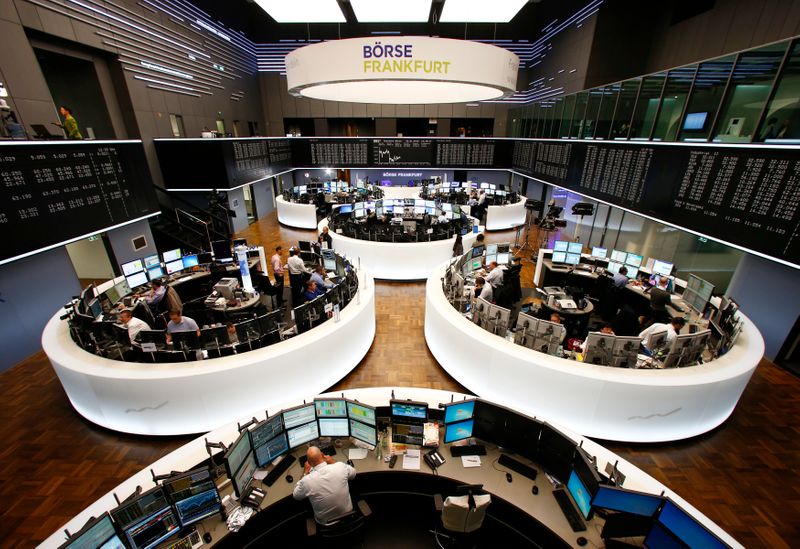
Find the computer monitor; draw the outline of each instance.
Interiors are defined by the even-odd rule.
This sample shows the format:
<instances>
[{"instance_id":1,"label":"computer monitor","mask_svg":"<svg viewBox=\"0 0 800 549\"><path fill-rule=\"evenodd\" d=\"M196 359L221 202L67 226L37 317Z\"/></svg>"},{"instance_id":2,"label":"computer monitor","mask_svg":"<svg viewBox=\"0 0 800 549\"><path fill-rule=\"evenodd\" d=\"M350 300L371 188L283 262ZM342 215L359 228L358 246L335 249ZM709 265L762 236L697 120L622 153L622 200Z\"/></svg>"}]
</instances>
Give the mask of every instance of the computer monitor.
<instances>
[{"instance_id":1,"label":"computer monitor","mask_svg":"<svg viewBox=\"0 0 800 549\"><path fill-rule=\"evenodd\" d=\"M366 443L372 446L377 446L377 432L375 427L349 418L349 424L350 436L356 439Z\"/></svg>"},{"instance_id":2,"label":"computer monitor","mask_svg":"<svg viewBox=\"0 0 800 549\"><path fill-rule=\"evenodd\" d=\"M567 252L569 247L569 242L565 241L555 241L553 249L553 251Z\"/></svg>"},{"instance_id":3,"label":"computer monitor","mask_svg":"<svg viewBox=\"0 0 800 549\"><path fill-rule=\"evenodd\" d=\"M563 482L568 481L571 472L576 446L574 441L550 425L545 423L542 428L539 440L538 456L537 460L544 470Z\"/></svg>"},{"instance_id":4,"label":"computer monitor","mask_svg":"<svg viewBox=\"0 0 800 549\"><path fill-rule=\"evenodd\" d=\"M88 523L80 530L69 537L68 541L59 547L59 549L75 549L98 548L122 549L124 546L117 533L109 513L103 513L100 517L92 520Z\"/></svg>"},{"instance_id":5,"label":"computer monitor","mask_svg":"<svg viewBox=\"0 0 800 549\"><path fill-rule=\"evenodd\" d=\"M619 270L623 265L620 263L612 261L610 261L607 266L606 270L614 274L618 274Z\"/></svg>"},{"instance_id":6,"label":"computer monitor","mask_svg":"<svg viewBox=\"0 0 800 549\"><path fill-rule=\"evenodd\" d=\"M579 253L567 253L565 259L565 263L572 265L576 265L580 262L581 256Z\"/></svg>"},{"instance_id":7,"label":"computer monitor","mask_svg":"<svg viewBox=\"0 0 800 549\"><path fill-rule=\"evenodd\" d=\"M551 355L555 354L561 342L561 335L566 332L564 326L559 324L544 320L539 320L537 327L536 337L533 349Z\"/></svg>"},{"instance_id":8,"label":"computer monitor","mask_svg":"<svg viewBox=\"0 0 800 549\"><path fill-rule=\"evenodd\" d=\"M703 526L692 516L668 498L662 507L657 519L658 523L683 543L692 548L723 549L729 547Z\"/></svg>"},{"instance_id":9,"label":"computer monitor","mask_svg":"<svg viewBox=\"0 0 800 549\"><path fill-rule=\"evenodd\" d=\"M442 211L447 212L452 211L452 205L449 203L442 203L441 206Z\"/></svg>"},{"instance_id":10,"label":"computer monitor","mask_svg":"<svg viewBox=\"0 0 800 549\"><path fill-rule=\"evenodd\" d=\"M327 437L349 437L349 426L347 417L341 418L333 417L318 418L320 436Z\"/></svg>"},{"instance_id":11,"label":"computer monitor","mask_svg":"<svg viewBox=\"0 0 800 549\"><path fill-rule=\"evenodd\" d=\"M509 264L511 256L512 255L508 252L503 252L505 253L498 253L496 257L496 261L499 265L508 264Z\"/></svg>"},{"instance_id":12,"label":"computer monitor","mask_svg":"<svg viewBox=\"0 0 800 549\"><path fill-rule=\"evenodd\" d=\"M639 271L639 269L630 265L626 265L627 271L626 276L630 279L632 280L637 278Z\"/></svg>"},{"instance_id":13,"label":"computer monitor","mask_svg":"<svg viewBox=\"0 0 800 549\"><path fill-rule=\"evenodd\" d=\"M495 333L505 336L505 331L508 328L510 320L510 309L505 308L495 304L491 304L487 317L487 326L486 328Z\"/></svg>"},{"instance_id":14,"label":"computer monitor","mask_svg":"<svg viewBox=\"0 0 800 549\"><path fill-rule=\"evenodd\" d=\"M249 431L243 431L229 447L224 456L227 473L230 479L239 470L244 463L248 455L252 453L252 445Z\"/></svg>"},{"instance_id":15,"label":"computer monitor","mask_svg":"<svg viewBox=\"0 0 800 549\"><path fill-rule=\"evenodd\" d=\"M315 403L311 403L284 410L282 414L284 426L287 430L316 420Z\"/></svg>"},{"instance_id":16,"label":"computer monitor","mask_svg":"<svg viewBox=\"0 0 800 549\"><path fill-rule=\"evenodd\" d=\"M471 248L471 257L474 258L482 257L486 247L483 245L476 245Z\"/></svg>"},{"instance_id":17,"label":"computer monitor","mask_svg":"<svg viewBox=\"0 0 800 549\"><path fill-rule=\"evenodd\" d=\"M610 334L605 334L601 332L590 332L587 337L586 342L586 352L584 356L583 362L588 364L601 365L606 366L611 364L613 356L613 351L615 336Z\"/></svg>"},{"instance_id":18,"label":"computer monitor","mask_svg":"<svg viewBox=\"0 0 800 549\"><path fill-rule=\"evenodd\" d=\"M425 214L426 210L425 206L415 206L414 209L414 215L421 216Z\"/></svg>"},{"instance_id":19,"label":"computer monitor","mask_svg":"<svg viewBox=\"0 0 800 549\"><path fill-rule=\"evenodd\" d=\"M468 419L468 420L447 424L445 428L444 443L450 443L466 439L472 437L473 433L474 419Z\"/></svg>"},{"instance_id":20,"label":"computer monitor","mask_svg":"<svg viewBox=\"0 0 800 549\"><path fill-rule=\"evenodd\" d=\"M374 426L376 423L376 413L374 407L351 401L347 401L347 409L348 417L363 423Z\"/></svg>"},{"instance_id":21,"label":"computer monitor","mask_svg":"<svg viewBox=\"0 0 800 549\"><path fill-rule=\"evenodd\" d=\"M202 328L200 332L200 341L203 347L207 348L210 347L217 347L230 344L230 338L226 326L222 325L223 326L215 326L208 328Z\"/></svg>"},{"instance_id":22,"label":"computer monitor","mask_svg":"<svg viewBox=\"0 0 800 549\"><path fill-rule=\"evenodd\" d=\"M651 527L644 540L644 546L648 549L686 549L686 545L677 540L673 535L657 522L654 522Z\"/></svg>"},{"instance_id":23,"label":"computer monitor","mask_svg":"<svg viewBox=\"0 0 800 549\"><path fill-rule=\"evenodd\" d=\"M183 269L188 269L193 267L198 266L198 257L195 253L190 255L183 256L182 261L183 265Z\"/></svg>"},{"instance_id":24,"label":"computer monitor","mask_svg":"<svg viewBox=\"0 0 800 549\"><path fill-rule=\"evenodd\" d=\"M554 251L552 254L552 262L555 263L566 263L566 258L567 254L566 252L558 251Z\"/></svg>"},{"instance_id":25,"label":"computer monitor","mask_svg":"<svg viewBox=\"0 0 800 549\"><path fill-rule=\"evenodd\" d=\"M194 350L201 349L200 340L196 331L177 331L170 334L174 350Z\"/></svg>"},{"instance_id":26,"label":"computer monitor","mask_svg":"<svg viewBox=\"0 0 800 549\"><path fill-rule=\"evenodd\" d=\"M662 504L667 500L663 497L606 485L600 485L591 502L593 507L647 517L654 516Z\"/></svg>"},{"instance_id":27,"label":"computer monitor","mask_svg":"<svg viewBox=\"0 0 800 549\"><path fill-rule=\"evenodd\" d=\"M250 435L253 448L257 448L264 444L284 431L282 416L281 414L277 414L260 422L250 430Z\"/></svg>"},{"instance_id":28,"label":"computer monitor","mask_svg":"<svg viewBox=\"0 0 800 549\"><path fill-rule=\"evenodd\" d=\"M612 366L616 367L631 368L636 367L641 340L638 336L615 336L614 342Z\"/></svg>"},{"instance_id":29,"label":"computer monitor","mask_svg":"<svg viewBox=\"0 0 800 549\"><path fill-rule=\"evenodd\" d=\"M593 246L591 255L596 258L604 259L607 255L607 249L602 247L594 247Z\"/></svg>"},{"instance_id":30,"label":"computer monitor","mask_svg":"<svg viewBox=\"0 0 800 549\"><path fill-rule=\"evenodd\" d=\"M427 421L428 413L428 403L399 400L390 400L391 418L394 420L419 422L421 423Z\"/></svg>"},{"instance_id":31,"label":"computer monitor","mask_svg":"<svg viewBox=\"0 0 800 549\"><path fill-rule=\"evenodd\" d=\"M284 432L280 432L274 437L259 446L255 448L255 459L258 467L263 467L289 451L289 446L287 437Z\"/></svg>"},{"instance_id":32,"label":"computer monitor","mask_svg":"<svg viewBox=\"0 0 800 549\"><path fill-rule=\"evenodd\" d=\"M319 438L320 434L318 425L316 421L304 424L286 431L286 432L290 449L296 448L301 445Z\"/></svg>"},{"instance_id":33,"label":"computer monitor","mask_svg":"<svg viewBox=\"0 0 800 549\"><path fill-rule=\"evenodd\" d=\"M671 263L659 260L654 260L652 269L652 273L667 276L671 275L673 268L673 264Z\"/></svg>"},{"instance_id":34,"label":"computer monitor","mask_svg":"<svg viewBox=\"0 0 800 549\"><path fill-rule=\"evenodd\" d=\"M361 208L356 207L354 210L354 217L357 218L362 218L366 216L366 211L363 207Z\"/></svg>"},{"instance_id":35,"label":"computer monitor","mask_svg":"<svg viewBox=\"0 0 800 549\"><path fill-rule=\"evenodd\" d=\"M174 504L181 526L185 527L220 512L220 499L216 486L208 468L201 468L174 476L164 480L162 485L168 497Z\"/></svg>"},{"instance_id":36,"label":"computer monitor","mask_svg":"<svg viewBox=\"0 0 800 549\"><path fill-rule=\"evenodd\" d=\"M611 260L618 263L625 263L627 258L628 253L627 252L614 249L611 254Z\"/></svg>"},{"instance_id":37,"label":"computer monitor","mask_svg":"<svg viewBox=\"0 0 800 549\"><path fill-rule=\"evenodd\" d=\"M626 259L625 264L631 266L636 267L640 267L643 259L643 256L636 254L632 253L628 253Z\"/></svg>"},{"instance_id":38,"label":"computer monitor","mask_svg":"<svg viewBox=\"0 0 800 549\"><path fill-rule=\"evenodd\" d=\"M445 405L444 422L447 424L474 418L475 400L467 400Z\"/></svg>"},{"instance_id":39,"label":"computer monitor","mask_svg":"<svg viewBox=\"0 0 800 549\"><path fill-rule=\"evenodd\" d=\"M338 214L351 214L353 210L353 208L352 204L343 204L337 209Z\"/></svg>"},{"instance_id":40,"label":"computer monitor","mask_svg":"<svg viewBox=\"0 0 800 549\"><path fill-rule=\"evenodd\" d=\"M572 470L567 483L567 489L572 497L584 519L588 520L592 514L591 500L591 496L588 490L575 471L576 470Z\"/></svg>"},{"instance_id":41,"label":"computer monitor","mask_svg":"<svg viewBox=\"0 0 800 549\"><path fill-rule=\"evenodd\" d=\"M392 208L392 213L397 216L401 216L404 215L405 211L404 206L397 206L397 205ZM389 208L387 206L387 212Z\"/></svg>"},{"instance_id":42,"label":"computer monitor","mask_svg":"<svg viewBox=\"0 0 800 549\"><path fill-rule=\"evenodd\" d=\"M435 206L436 205L434 200L425 200L424 206L427 208L434 208Z\"/></svg>"},{"instance_id":43,"label":"computer monitor","mask_svg":"<svg viewBox=\"0 0 800 549\"><path fill-rule=\"evenodd\" d=\"M202 265L209 264L213 262L213 255L209 252L201 252L197 254L198 256L198 263Z\"/></svg>"},{"instance_id":44,"label":"computer monitor","mask_svg":"<svg viewBox=\"0 0 800 549\"><path fill-rule=\"evenodd\" d=\"M150 343L164 345L166 344L166 330L143 330L138 331L138 338L141 343Z\"/></svg>"},{"instance_id":45,"label":"computer monitor","mask_svg":"<svg viewBox=\"0 0 800 549\"><path fill-rule=\"evenodd\" d=\"M646 339L644 343L648 350L654 353L658 351L662 351L666 350L668 332L665 330L658 331L658 330L651 333Z\"/></svg>"},{"instance_id":46,"label":"computer monitor","mask_svg":"<svg viewBox=\"0 0 800 549\"><path fill-rule=\"evenodd\" d=\"M315 399L314 401L316 412L316 416L319 418L345 418L348 416L347 411L347 403L345 399Z\"/></svg>"},{"instance_id":47,"label":"computer monitor","mask_svg":"<svg viewBox=\"0 0 800 549\"><path fill-rule=\"evenodd\" d=\"M231 246L231 241L227 239L212 241L212 251L216 260L229 259L233 257Z\"/></svg>"},{"instance_id":48,"label":"computer monitor","mask_svg":"<svg viewBox=\"0 0 800 549\"><path fill-rule=\"evenodd\" d=\"M164 271L160 264L158 265L147 269L147 274L150 281L163 277Z\"/></svg>"},{"instance_id":49,"label":"computer monitor","mask_svg":"<svg viewBox=\"0 0 800 549\"><path fill-rule=\"evenodd\" d=\"M147 284L148 280L148 276L146 272L142 271L129 276L126 276L126 280L130 288L135 288Z\"/></svg>"},{"instance_id":50,"label":"computer monitor","mask_svg":"<svg viewBox=\"0 0 800 549\"><path fill-rule=\"evenodd\" d=\"M247 456L242 466L231 479L235 494L240 498L244 493L251 482L257 466L253 452L250 452Z\"/></svg>"},{"instance_id":51,"label":"computer monitor","mask_svg":"<svg viewBox=\"0 0 800 549\"><path fill-rule=\"evenodd\" d=\"M162 255L163 262L167 263L168 262L174 261L181 258L182 254L181 253L181 248L165 251Z\"/></svg>"},{"instance_id":52,"label":"computer monitor","mask_svg":"<svg viewBox=\"0 0 800 549\"><path fill-rule=\"evenodd\" d=\"M112 518L121 529L130 547L142 549L154 547L162 541L177 533L179 529L179 524L162 487L156 487L123 503L111 512Z\"/></svg>"},{"instance_id":53,"label":"computer monitor","mask_svg":"<svg viewBox=\"0 0 800 549\"><path fill-rule=\"evenodd\" d=\"M155 266L160 265L160 259L158 254L153 254L143 258L143 264L145 269L149 269Z\"/></svg>"},{"instance_id":54,"label":"computer monitor","mask_svg":"<svg viewBox=\"0 0 800 549\"><path fill-rule=\"evenodd\" d=\"M122 271L125 276L129 276L140 272L144 270L143 260L138 259L133 261L121 264Z\"/></svg>"},{"instance_id":55,"label":"computer monitor","mask_svg":"<svg viewBox=\"0 0 800 549\"><path fill-rule=\"evenodd\" d=\"M577 254L581 254L583 250L583 245L579 242L572 242L568 244L568 250L566 250L570 253Z\"/></svg>"},{"instance_id":56,"label":"computer monitor","mask_svg":"<svg viewBox=\"0 0 800 549\"><path fill-rule=\"evenodd\" d=\"M183 262L181 258L170 262L165 263L165 266L167 274L171 274L179 272L183 269Z\"/></svg>"},{"instance_id":57,"label":"computer monitor","mask_svg":"<svg viewBox=\"0 0 800 549\"><path fill-rule=\"evenodd\" d=\"M97 318L101 316L103 312L101 303L99 299L96 298L89 302L89 308L88 306L89 313L93 318Z\"/></svg>"},{"instance_id":58,"label":"computer monitor","mask_svg":"<svg viewBox=\"0 0 800 549\"><path fill-rule=\"evenodd\" d=\"M474 271L482 268L483 267L483 263L481 258L473 258L471 262L471 271Z\"/></svg>"},{"instance_id":59,"label":"computer monitor","mask_svg":"<svg viewBox=\"0 0 800 549\"><path fill-rule=\"evenodd\" d=\"M487 255L490 254L497 254L498 250L498 246L495 242L495 244L487 244L486 247L486 251Z\"/></svg>"},{"instance_id":60,"label":"computer monitor","mask_svg":"<svg viewBox=\"0 0 800 549\"><path fill-rule=\"evenodd\" d=\"M122 297L119 293L117 286L113 286L104 292L104 294L109 301L111 305L115 305Z\"/></svg>"}]
</instances>

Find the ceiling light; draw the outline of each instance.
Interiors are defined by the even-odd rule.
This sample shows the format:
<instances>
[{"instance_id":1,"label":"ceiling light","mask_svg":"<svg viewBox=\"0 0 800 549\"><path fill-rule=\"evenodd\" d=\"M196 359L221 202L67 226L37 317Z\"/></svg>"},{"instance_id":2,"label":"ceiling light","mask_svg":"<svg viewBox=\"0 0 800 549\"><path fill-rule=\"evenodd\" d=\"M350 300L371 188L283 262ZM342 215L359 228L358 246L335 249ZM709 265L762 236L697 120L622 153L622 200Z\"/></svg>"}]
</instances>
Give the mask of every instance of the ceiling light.
<instances>
[{"instance_id":1,"label":"ceiling light","mask_svg":"<svg viewBox=\"0 0 800 549\"><path fill-rule=\"evenodd\" d=\"M444 22L460 22L475 23L482 22L507 23L511 21L527 2L527 0L446 0L439 21Z\"/></svg>"},{"instance_id":2,"label":"ceiling light","mask_svg":"<svg viewBox=\"0 0 800 549\"><path fill-rule=\"evenodd\" d=\"M404 0L400 3L393 0L349 0L359 23L376 22L428 22L431 6L431 0Z\"/></svg>"},{"instance_id":3,"label":"ceiling light","mask_svg":"<svg viewBox=\"0 0 800 549\"><path fill-rule=\"evenodd\" d=\"M290 2L285 0L256 0L254 1L278 23L342 23L346 20L336 0L294 0Z\"/></svg>"}]
</instances>

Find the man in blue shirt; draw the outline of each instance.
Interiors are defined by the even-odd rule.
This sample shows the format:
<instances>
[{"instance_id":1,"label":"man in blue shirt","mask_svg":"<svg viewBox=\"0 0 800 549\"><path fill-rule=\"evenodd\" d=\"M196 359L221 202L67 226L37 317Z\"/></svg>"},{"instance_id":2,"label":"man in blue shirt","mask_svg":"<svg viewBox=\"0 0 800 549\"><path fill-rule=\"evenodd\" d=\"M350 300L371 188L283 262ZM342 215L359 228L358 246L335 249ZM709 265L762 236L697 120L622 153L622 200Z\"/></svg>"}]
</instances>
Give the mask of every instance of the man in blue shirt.
<instances>
[{"instance_id":1,"label":"man in blue shirt","mask_svg":"<svg viewBox=\"0 0 800 549\"><path fill-rule=\"evenodd\" d=\"M180 310L171 310L169 313L170 320L167 325L167 342L171 341L171 334L177 332L195 331L199 338L200 330L196 322L192 319L182 315Z\"/></svg>"},{"instance_id":2,"label":"man in blue shirt","mask_svg":"<svg viewBox=\"0 0 800 549\"><path fill-rule=\"evenodd\" d=\"M324 294L325 292L318 289L317 285L314 281L310 280L305 283L305 290L303 294L304 301L307 302L312 300L319 296Z\"/></svg>"},{"instance_id":3,"label":"man in blue shirt","mask_svg":"<svg viewBox=\"0 0 800 549\"><path fill-rule=\"evenodd\" d=\"M311 274L310 281L316 282L317 288L325 290L332 288L334 284L325 278L326 273L322 265L318 265L314 268L314 272Z\"/></svg>"},{"instance_id":4,"label":"man in blue shirt","mask_svg":"<svg viewBox=\"0 0 800 549\"><path fill-rule=\"evenodd\" d=\"M629 280L627 276L628 271L625 266L620 266L618 273L613 274L613 281L614 285L618 288L624 288L627 284Z\"/></svg>"}]
</instances>

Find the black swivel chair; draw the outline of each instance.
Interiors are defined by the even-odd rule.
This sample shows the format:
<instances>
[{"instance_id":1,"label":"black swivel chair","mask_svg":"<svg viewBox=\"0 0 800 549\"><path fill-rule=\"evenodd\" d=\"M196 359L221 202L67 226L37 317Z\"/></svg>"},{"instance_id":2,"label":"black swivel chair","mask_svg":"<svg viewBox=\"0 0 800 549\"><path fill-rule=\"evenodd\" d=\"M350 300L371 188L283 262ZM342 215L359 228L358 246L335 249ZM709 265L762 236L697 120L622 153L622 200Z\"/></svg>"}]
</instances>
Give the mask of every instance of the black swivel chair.
<instances>
[{"instance_id":1,"label":"black swivel chair","mask_svg":"<svg viewBox=\"0 0 800 549\"><path fill-rule=\"evenodd\" d=\"M363 543L363 529L366 519L373 513L364 499L357 501L356 505L352 512L340 516L325 524L317 523L313 516L307 517L306 522L306 536L316 541L319 546L327 548L336 547L348 547L358 543Z\"/></svg>"}]
</instances>

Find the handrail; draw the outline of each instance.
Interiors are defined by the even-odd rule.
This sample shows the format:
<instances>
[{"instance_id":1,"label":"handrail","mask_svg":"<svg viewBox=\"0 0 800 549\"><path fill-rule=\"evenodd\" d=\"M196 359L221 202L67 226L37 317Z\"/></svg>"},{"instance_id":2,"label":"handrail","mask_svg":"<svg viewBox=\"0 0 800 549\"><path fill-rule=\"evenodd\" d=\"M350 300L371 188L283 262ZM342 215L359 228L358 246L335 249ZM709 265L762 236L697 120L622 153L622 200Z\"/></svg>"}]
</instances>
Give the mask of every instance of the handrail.
<instances>
[{"instance_id":1,"label":"handrail","mask_svg":"<svg viewBox=\"0 0 800 549\"><path fill-rule=\"evenodd\" d=\"M176 220L180 226L185 226L181 222L181 213L188 219L198 224L202 225L203 229L204 229L207 240L209 247L209 251L211 248L211 238L209 230L209 226L210 222L206 222L200 219L188 212L184 210L179 208L175 208L174 211L176 215Z\"/></svg>"},{"instance_id":2,"label":"handrail","mask_svg":"<svg viewBox=\"0 0 800 549\"><path fill-rule=\"evenodd\" d=\"M169 191L157 185L153 184L153 187L158 191L164 194L174 201L181 203L194 209L197 209L201 211L205 214L211 217L216 219L227 226L228 220L208 210L204 210L191 202L175 194L170 193Z\"/></svg>"}]
</instances>

